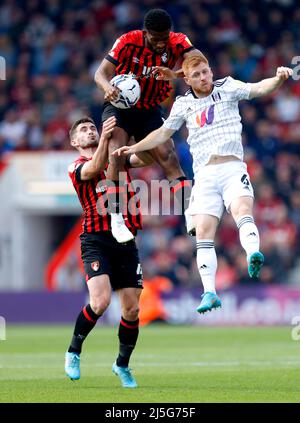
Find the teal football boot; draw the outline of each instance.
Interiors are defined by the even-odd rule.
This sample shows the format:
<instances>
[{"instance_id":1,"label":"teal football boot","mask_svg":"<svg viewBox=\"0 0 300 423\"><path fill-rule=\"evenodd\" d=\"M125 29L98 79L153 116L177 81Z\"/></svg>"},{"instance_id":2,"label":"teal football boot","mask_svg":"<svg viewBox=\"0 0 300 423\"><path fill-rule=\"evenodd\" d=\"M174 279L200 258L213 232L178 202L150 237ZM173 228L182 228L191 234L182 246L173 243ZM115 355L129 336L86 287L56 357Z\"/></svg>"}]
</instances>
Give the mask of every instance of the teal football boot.
<instances>
[{"instance_id":1,"label":"teal football boot","mask_svg":"<svg viewBox=\"0 0 300 423\"><path fill-rule=\"evenodd\" d=\"M72 380L79 380L80 378L80 355L72 352L66 352L65 357L65 371L67 376Z\"/></svg>"},{"instance_id":2,"label":"teal football boot","mask_svg":"<svg viewBox=\"0 0 300 423\"><path fill-rule=\"evenodd\" d=\"M112 366L112 371L115 375L119 376L120 379L123 387L128 388L135 388L138 386L134 378L131 373L131 369L130 369L127 367L119 367L115 362Z\"/></svg>"},{"instance_id":3,"label":"teal football boot","mask_svg":"<svg viewBox=\"0 0 300 423\"><path fill-rule=\"evenodd\" d=\"M211 292L207 292L203 294L202 294L201 298L202 298L200 305L197 308L197 312L200 313L204 313L208 311L210 311L215 308L221 307L221 303L222 304L220 299L215 293Z\"/></svg>"},{"instance_id":4,"label":"teal football boot","mask_svg":"<svg viewBox=\"0 0 300 423\"><path fill-rule=\"evenodd\" d=\"M255 252L251 254L248 261L248 272L250 277L253 278L258 278L259 276L260 271L264 263L264 255L260 252Z\"/></svg>"}]
</instances>

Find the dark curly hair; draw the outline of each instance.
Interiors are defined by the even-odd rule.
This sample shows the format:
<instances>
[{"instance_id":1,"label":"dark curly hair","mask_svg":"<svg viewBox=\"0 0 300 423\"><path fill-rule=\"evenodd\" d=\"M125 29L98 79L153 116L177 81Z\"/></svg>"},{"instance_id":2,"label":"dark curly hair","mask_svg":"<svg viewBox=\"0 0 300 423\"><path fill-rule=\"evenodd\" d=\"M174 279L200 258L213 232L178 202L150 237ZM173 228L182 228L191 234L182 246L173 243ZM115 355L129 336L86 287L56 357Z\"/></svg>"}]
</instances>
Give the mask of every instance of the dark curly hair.
<instances>
[{"instance_id":1,"label":"dark curly hair","mask_svg":"<svg viewBox=\"0 0 300 423\"><path fill-rule=\"evenodd\" d=\"M165 10L161 9L150 9L146 14L144 18L144 28L149 31L162 32L166 31L171 29L172 25L172 20L170 16Z\"/></svg>"},{"instance_id":2,"label":"dark curly hair","mask_svg":"<svg viewBox=\"0 0 300 423\"><path fill-rule=\"evenodd\" d=\"M95 125L96 127L94 120L91 118L87 116L85 116L75 121L72 126L69 132L69 136L72 141L72 139L74 134L78 126L83 123L91 123Z\"/></svg>"}]
</instances>

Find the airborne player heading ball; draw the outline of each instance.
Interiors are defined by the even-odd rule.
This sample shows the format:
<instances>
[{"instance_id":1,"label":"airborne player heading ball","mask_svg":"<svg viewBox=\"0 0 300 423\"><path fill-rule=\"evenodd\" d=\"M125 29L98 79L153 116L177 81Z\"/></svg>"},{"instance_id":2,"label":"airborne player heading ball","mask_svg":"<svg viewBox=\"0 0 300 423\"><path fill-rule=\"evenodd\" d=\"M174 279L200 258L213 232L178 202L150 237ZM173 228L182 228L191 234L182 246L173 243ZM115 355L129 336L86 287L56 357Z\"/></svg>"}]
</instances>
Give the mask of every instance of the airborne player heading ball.
<instances>
[{"instance_id":1,"label":"airborne player heading ball","mask_svg":"<svg viewBox=\"0 0 300 423\"><path fill-rule=\"evenodd\" d=\"M116 116L117 122L109 142L109 154L118 148L127 145L132 135L137 143L149 133L158 128L163 124L162 114L160 104L170 95L171 87L168 81L183 76L182 70L172 71L178 61L198 52L193 46L185 34L172 32L172 20L168 13L161 9L152 9L144 16L144 29L131 31L123 35L116 40L112 48L103 60L95 74L95 80L99 88L105 92L105 100L102 118L103 122L112 116ZM152 161L156 161L162 168L176 197L184 210L188 207L191 185L184 175L175 152L173 141L169 139L166 143L151 151ZM118 98L118 89L109 82L115 74L133 74L138 79L141 89L141 95L137 104L129 109L121 110L113 106L110 102ZM113 204L108 191L108 199L112 221L113 231L118 242L125 242L132 238L132 234L126 230L120 208L120 204ZM119 180L119 174L124 168L125 158L110 156L110 162L107 172L107 179L113 181L115 186L120 184L122 189L123 182ZM119 234L113 229L116 224L119 229ZM191 229L187 221L187 230ZM119 197L119 203L123 200Z\"/></svg>"}]
</instances>

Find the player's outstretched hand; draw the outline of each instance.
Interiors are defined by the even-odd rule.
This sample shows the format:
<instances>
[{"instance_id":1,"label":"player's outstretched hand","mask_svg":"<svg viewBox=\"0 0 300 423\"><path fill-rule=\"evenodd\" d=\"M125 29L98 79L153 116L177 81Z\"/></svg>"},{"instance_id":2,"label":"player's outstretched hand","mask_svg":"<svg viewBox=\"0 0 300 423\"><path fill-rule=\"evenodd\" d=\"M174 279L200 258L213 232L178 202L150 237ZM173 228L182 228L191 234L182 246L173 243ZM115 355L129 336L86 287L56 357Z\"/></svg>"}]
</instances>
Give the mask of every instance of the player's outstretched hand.
<instances>
[{"instance_id":1,"label":"player's outstretched hand","mask_svg":"<svg viewBox=\"0 0 300 423\"><path fill-rule=\"evenodd\" d=\"M113 101L118 99L119 95L119 89L116 87L109 84L106 90L105 89L104 100L107 101Z\"/></svg>"},{"instance_id":2,"label":"player's outstretched hand","mask_svg":"<svg viewBox=\"0 0 300 423\"><path fill-rule=\"evenodd\" d=\"M176 73L167 67L157 66L152 69L152 73L158 81L159 80L163 80L167 81L168 80L172 80L176 78Z\"/></svg>"},{"instance_id":3,"label":"player's outstretched hand","mask_svg":"<svg viewBox=\"0 0 300 423\"><path fill-rule=\"evenodd\" d=\"M113 116L109 118L103 123L101 135L102 138L109 139L115 126L116 126L116 118L117 117Z\"/></svg>"},{"instance_id":4,"label":"player's outstretched hand","mask_svg":"<svg viewBox=\"0 0 300 423\"><path fill-rule=\"evenodd\" d=\"M287 80L293 74L293 70L291 68L287 67L280 66L282 67L278 67L276 73L276 77L283 81Z\"/></svg>"},{"instance_id":5,"label":"player's outstretched hand","mask_svg":"<svg viewBox=\"0 0 300 423\"><path fill-rule=\"evenodd\" d=\"M125 146L121 147L111 153L113 157L114 156L127 156L129 154L134 154L135 152L134 146Z\"/></svg>"}]
</instances>

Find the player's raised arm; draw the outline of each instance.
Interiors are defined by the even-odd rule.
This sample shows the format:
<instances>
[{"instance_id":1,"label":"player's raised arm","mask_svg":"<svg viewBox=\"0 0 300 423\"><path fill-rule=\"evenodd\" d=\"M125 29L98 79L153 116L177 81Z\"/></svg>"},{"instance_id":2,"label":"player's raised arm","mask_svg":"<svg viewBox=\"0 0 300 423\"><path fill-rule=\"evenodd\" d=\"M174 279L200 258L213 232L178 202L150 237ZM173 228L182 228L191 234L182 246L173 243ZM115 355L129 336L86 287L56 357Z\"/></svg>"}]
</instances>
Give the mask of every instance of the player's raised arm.
<instances>
[{"instance_id":1,"label":"player's raised arm","mask_svg":"<svg viewBox=\"0 0 300 423\"><path fill-rule=\"evenodd\" d=\"M116 66L108 60L104 58L96 71L94 79L98 87L103 90L105 94L104 98L108 101L112 101L117 99L119 94L118 88L111 85L110 81L115 74Z\"/></svg>"},{"instance_id":2,"label":"player's raised arm","mask_svg":"<svg viewBox=\"0 0 300 423\"><path fill-rule=\"evenodd\" d=\"M131 146L125 146L118 149L113 152L112 155L117 156L126 156L129 154L133 154L144 151L150 150L167 141L171 137L175 130L169 129L162 126L161 127L153 131L149 134L142 140L136 144Z\"/></svg>"},{"instance_id":3,"label":"player's raised arm","mask_svg":"<svg viewBox=\"0 0 300 423\"><path fill-rule=\"evenodd\" d=\"M82 167L80 175L82 181L87 180L93 179L97 175L98 175L101 170L104 170L108 161L108 141L114 128L116 124L116 118L113 116L104 122L101 134L97 148L95 152L92 157L92 159L85 163Z\"/></svg>"},{"instance_id":4,"label":"player's raised arm","mask_svg":"<svg viewBox=\"0 0 300 423\"><path fill-rule=\"evenodd\" d=\"M157 66L153 68L152 72L155 76L157 80L164 80L166 81L184 77L184 74L182 69L181 69L174 71L167 67L159 66ZM198 55L196 54L202 55L201 50L200 52L198 49L194 49L190 51L183 54L183 59L190 55Z\"/></svg>"},{"instance_id":5,"label":"player's raised arm","mask_svg":"<svg viewBox=\"0 0 300 423\"><path fill-rule=\"evenodd\" d=\"M281 86L285 80L286 81L293 74L293 70L290 68L281 66L277 68L276 74L274 77L261 80L260 82L254 83L251 84L251 89L249 99L250 99L266 95L271 93Z\"/></svg>"}]
</instances>

